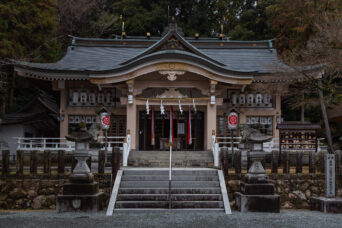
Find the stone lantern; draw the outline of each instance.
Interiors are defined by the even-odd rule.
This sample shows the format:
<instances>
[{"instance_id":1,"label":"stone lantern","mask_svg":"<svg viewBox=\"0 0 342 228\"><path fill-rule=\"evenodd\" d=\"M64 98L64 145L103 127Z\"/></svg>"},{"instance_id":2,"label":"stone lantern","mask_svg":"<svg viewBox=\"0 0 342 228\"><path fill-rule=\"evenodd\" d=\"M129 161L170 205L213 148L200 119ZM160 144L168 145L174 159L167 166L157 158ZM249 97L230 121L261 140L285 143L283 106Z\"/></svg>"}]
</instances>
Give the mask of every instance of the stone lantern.
<instances>
[{"instance_id":1,"label":"stone lantern","mask_svg":"<svg viewBox=\"0 0 342 228\"><path fill-rule=\"evenodd\" d=\"M83 211L86 212L97 212L103 208L103 192L99 192L99 184L96 182L94 182L94 177L89 168L86 161L89 157L89 142L93 136L84 129L82 129L78 132L74 132L70 135L65 137L67 140L75 142L75 158L77 159L77 163L72 173L69 178L69 183L63 184L63 194L57 196L57 200L56 207L57 212Z\"/></svg>"},{"instance_id":2,"label":"stone lantern","mask_svg":"<svg viewBox=\"0 0 342 228\"><path fill-rule=\"evenodd\" d=\"M249 150L250 155L255 155L252 158L252 164L245 176L244 181L240 185L240 192L235 193L236 204L239 211L244 212L274 212L279 213L280 209L280 196L274 193L274 184L269 184L269 178L264 169L261 162L265 154L263 150L263 143L271 140L273 138L258 132L254 131L253 133L249 132L243 136L243 148Z\"/></svg>"}]
</instances>

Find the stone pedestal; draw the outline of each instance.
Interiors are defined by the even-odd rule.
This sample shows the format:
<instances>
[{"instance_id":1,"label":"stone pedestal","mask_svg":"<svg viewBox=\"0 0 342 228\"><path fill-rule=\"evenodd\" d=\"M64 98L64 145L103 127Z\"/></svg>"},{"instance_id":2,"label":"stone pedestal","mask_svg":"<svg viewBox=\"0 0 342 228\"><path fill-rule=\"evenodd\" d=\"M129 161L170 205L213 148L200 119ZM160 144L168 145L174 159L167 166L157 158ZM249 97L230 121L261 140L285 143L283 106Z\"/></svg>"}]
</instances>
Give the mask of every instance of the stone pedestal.
<instances>
[{"instance_id":1,"label":"stone pedestal","mask_svg":"<svg viewBox=\"0 0 342 228\"><path fill-rule=\"evenodd\" d=\"M326 213L342 213L342 198L336 198L318 197L311 197L310 200L310 209L313 210L320 211Z\"/></svg>"},{"instance_id":2,"label":"stone pedestal","mask_svg":"<svg viewBox=\"0 0 342 228\"><path fill-rule=\"evenodd\" d=\"M78 161L76 166L69 178L70 182L63 185L63 194L57 196L56 207L56 212L73 212L77 211L88 212L97 212L103 209L104 195L102 192L99 192L99 184L96 182L94 182L94 177L90 171L89 167L87 165L86 160L88 157L88 153L77 153L76 156L77 161Z\"/></svg>"},{"instance_id":3,"label":"stone pedestal","mask_svg":"<svg viewBox=\"0 0 342 228\"><path fill-rule=\"evenodd\" d=\"M274 185L269 183L268 177L265 173L265 171L260 162L254 162L245 177L245 183L240 184L240 192L235 193L235 198L237 207L239 211L244 212L271 212L280 213L280 196L274 193Z\"/></svg>"},{"instance_id":4,"label":"stone pedestal","mask_svg":"<svg viewBox=\"0 0 342 228\"><path fill-rule=\"evenodd\" d=\"M63 186L63 194L57 196L57 203L56 208L57 212L71 212L75 211L92 212L97 212L103 209L103 199L104 195L103 192L99 192L99 186L97 182L91 183L68 183Z\"/></svg>"}]
</instances>

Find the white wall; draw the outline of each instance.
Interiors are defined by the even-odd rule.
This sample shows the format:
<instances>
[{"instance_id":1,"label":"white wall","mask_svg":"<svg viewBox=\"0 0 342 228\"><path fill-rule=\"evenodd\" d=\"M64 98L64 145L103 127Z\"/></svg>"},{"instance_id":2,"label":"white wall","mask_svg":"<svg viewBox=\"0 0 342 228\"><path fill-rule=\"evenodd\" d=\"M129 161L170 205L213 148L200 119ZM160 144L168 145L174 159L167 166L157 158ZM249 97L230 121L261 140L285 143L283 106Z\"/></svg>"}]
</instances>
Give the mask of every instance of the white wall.
<instances>
[{"instance_id":1,"label":"white wall","mask_svg":"<svg viewBox=\"0 0 342 228\"><path fill-rule=\"evenodd\" d=\"M16 154L16 140L12 138L15 137L24 137L24 129L23 125L18 124L14 125L1 125L0 128L0 138L4 140L3 141L7 142L10 149L10 154Z\"/></svg>"}]
</instances>

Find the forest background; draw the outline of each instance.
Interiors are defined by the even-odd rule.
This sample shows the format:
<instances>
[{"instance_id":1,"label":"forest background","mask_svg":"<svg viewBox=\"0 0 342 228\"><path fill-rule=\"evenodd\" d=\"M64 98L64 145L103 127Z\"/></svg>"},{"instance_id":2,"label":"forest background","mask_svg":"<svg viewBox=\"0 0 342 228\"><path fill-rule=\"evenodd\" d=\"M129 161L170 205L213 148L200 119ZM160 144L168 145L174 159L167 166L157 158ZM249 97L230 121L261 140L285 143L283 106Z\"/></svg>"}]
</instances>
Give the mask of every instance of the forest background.
<instances>
[{"instance_id":1,"label":"forest background","mask_svg":"<svg viewBox=\"0 0 342 228\"><path fill-rule=\"evenodd\" d=\"M327 18L341 18L342 12L342 0L114 0L0 0L0 116L17 110L22 106L40 94L54 96L58 103L58 94L54 94L51 90L42 90L23 78L15 76L7 59L37 62L54 62L59 60L65 53L67 46L71 44L71 39L69 35L81 37L112 38L120 37L122 30L129 36L145 36L148 31L153 36L161 36L168 24L170 17L174 16L177 23L182 30L185 36L193 36L197 32L202 37L218 37L222 32L225 39L236 40L272 40L280 58L285 62L297 65L305 61L305 55L300 55L317 36L322 36L318 24ZM300 120L300 108L305 102L305 121L322 122L322 117L316 91L309 92L304 100L293 92L283 99L282 109L284 120ZM328 107L333 107L340 104L341 92L340 79L337 84L335 78L332 83L325 85L324 91ZM332 129L335 142L341 134L342 126L334 125Z\"/></svg>"}]
</instances>

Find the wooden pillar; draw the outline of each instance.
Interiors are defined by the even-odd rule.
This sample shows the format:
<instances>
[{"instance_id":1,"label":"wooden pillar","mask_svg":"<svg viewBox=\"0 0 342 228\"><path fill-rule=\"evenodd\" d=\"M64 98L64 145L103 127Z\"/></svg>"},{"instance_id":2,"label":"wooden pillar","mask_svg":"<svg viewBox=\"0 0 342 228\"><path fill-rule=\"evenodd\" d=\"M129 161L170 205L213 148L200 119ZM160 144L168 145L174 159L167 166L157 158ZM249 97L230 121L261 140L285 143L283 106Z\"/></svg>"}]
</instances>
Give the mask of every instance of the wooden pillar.
<instances>
[{"instance_id":1,"label":"wooden pillar","mask_svg":"<svg viewBox=\"0 0 342 228\"><path fill-rule=\"evenodd\" d=\"M237 174L241 174L241 152L239 151L234 151L234 163L235 173Z\"/></svg>"},{"instance_id":2,"label":"wooden pillar","mask_svg":"<svg viewBox=\"0 0 342 228\"><path fill-rule=\"evenodd\" d=\"M279 157L278 151L272 151L272 172L273 174L277 174L278 172L278 162L279 160L278 155Z\"/></svg>"},{"instance_id":3,"label":"wooden pillar","mask_svg":"<svg viewBox=\"0 0 342 228\"><path fill-rule=\"evenodd\" d=\"M303 151L298 151L296 154L296 173L299 174L297 173L302 173L303 169L302 171L302 163L303 155Z\"/></svg>"},{"instance_id":4,"label":"wooden pillar","mask_svg":"<svg viewBox=\"0 0 342 228\"><path fill-rule=\"evenodd\" d=\"M43 154L44 160L44 174L49 174L50 176L51 172L51 151L44 151L44 156Z\"/></svg>"},{"instance_id":5,"label":"wooden pillar","mask_svg":"<svg viewBox=\"0 0 342 228\"><path fill-rule=\"evenodd\" d=\"M67 104L68 100L67 95L67 91L64 87L64 89L60 90L60 111L59 109L60 114L64 115L64 120L61 120L60 123L60 138L66 138L64 137L68 135L68 116L66 112L65 112L67 109Z\"/></svg>"},{"instance_id":6,"label":"wooden pillar","mask_svg":"<svg viewBox=\"0 0 342 228\"><path fill-rule=\"evenodd\" d=\"M38 167L37 158L37 151L31 151L30 162L30 173L33 174L37 174L37 165Z\"/></svg>"},{"instance_id":7,"label":"wooden pillar","mask_svg":"<svg viewBox=\"0 0 342 228\"><path fill-rule=\"evenodd\" d=\"M22 176L23 174L24 158L24 151L18 150L17 153L16 167L17 171L17 175Z\"/></svg>"},{"instance_id":8,"label":"wooden pillar","mask_svg":"<svg viewBox=\"0 0 342 228\"><path fill-rule=\"evenodd\" d=\"M289 173L289 167L290 169L289 164L289 152L287 151L283 151L283 173L286 174L284 173Z\"/></svg>"},{"instance_id":9,"label":"wooden pillar","mask_svg":"<svg viewBox=\"0 0 342 228\"><path fill-rule=\"evenodd\" d=\"M4 177L8 175L9 173L9 166L10 162L9 164L10 151L8 150L3 150L2 153L2 174Z\"/></svg>"},{"instance_id":10,"label":"wooden pillar","mask_svg":"<svg viewBox=\"0 0 342 228\"><path fill-rule=\"evenodd\" d=\"M112 183L113 185L116 177L117 172L120 168L120 148L118 147L113 147L112 152L112 160L111 158L112 162L111 161L112 165Z\"/></svg>"},{"instance_id":11,"label":"wooden pillar","mask_svg":"<svg viewBox=\"0 0 342 228\"><path fill-rule=\"evenodd\" d=\"M59 150L58 153L58 174L60 175L64 174L65 170L65 151L63 150Z\"/></svg>"}]
</instances>

